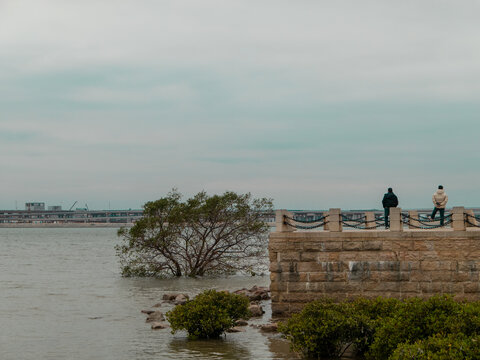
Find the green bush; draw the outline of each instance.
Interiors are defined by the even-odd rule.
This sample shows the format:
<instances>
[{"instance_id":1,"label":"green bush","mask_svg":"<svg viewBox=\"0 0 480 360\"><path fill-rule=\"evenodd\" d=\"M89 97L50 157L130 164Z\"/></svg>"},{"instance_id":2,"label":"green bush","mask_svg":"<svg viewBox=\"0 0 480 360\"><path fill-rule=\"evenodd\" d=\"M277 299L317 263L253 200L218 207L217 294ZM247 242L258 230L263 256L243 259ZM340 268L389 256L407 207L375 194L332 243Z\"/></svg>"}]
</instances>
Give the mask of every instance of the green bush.
<instances>
[{"instance_id":1,"label":"green bush","mask_svg":"<svg viewBox=\"0 0 480 360\"><path fill-rule=\"evenodd\" d=\"M391 360L394 353L396 359L424 359L423 354L427 354L425 359L480 359L478 351L480 337L480 302L461 303L454 300L452 296L443 295L433 297L427 300L413 298L403 301L392 299L380 298L369 300L361 298L350 302L337 303L325 298L308 304L301 313L293 315L286 324L281 324L279 329L291 342L292 348L305 356L324 359L339 357L351 345L358 355L362 355L369 360ZM443 338L450 340L443 343Z\"/></svg>"},{"instance_id":2,"label":"green bush","mask_svg":"<svg viewBox=\"0 0 480 360\"><path fill-rule=\"evenodd\" d=\"M300 353L308 357L333 358L339 358L342 354L345 348L355 340L359 335L359 329L363 329L365 320L363 317L355 316L353 305L348 303L338 304L329 299L325 298L307 304L299 314L294 314L286 323L280 324L279 329L291 342L293 350Z\"/></svg>"},{"instance_id":3,"label":"green bush","mask_svg":"<svg viewBox=\"0 0 480 360\"><path fill-rule=\"evenodd\" d=\"M235 321L241 318L245 319L249 317L249 312L248 308L249 304L248 298L242 295L231 294L227 292L218 292L214 290L208 290L196 296L193 300L188 301L183 305L178 305L172 311L167 312L166 316L171 326L173 334L179 330L186 330L189 337L193 339L200 338L218 338L228 329L234 326Z\"/></svg>"},{"instance_id":4,"label":"green bush","mask_svg":"<svg viewBox=\"0 0 480 360\"><path fill-rule=\"evenodd\" d=\"M351 311L359 320L356 322L362 326L356 330L357 337L352 341L357 355L362 355L369 350L370 347L374 340L375 333L385 320L387 318L391 317L403 304L400 300L392 298L387 298L377 297L379 298L372 299L358 298L350 305L354 307Z\"/></svg>"},{"instance_id":5,"label":"green bush","mask_svg":"<svg viewBox=\"0 0 480 360\"><path fill-rule=\"evenodd\" d=\"M480 336L467 338L462 335L455 334L451 334L446 337L440 335L436 335L424 340L420 340L412 344L402 344L398 346L394 352L389 358L389 360L476 360L480 358Z\"/></svg>"},{"instance_id":6,"label":"green bush","mask_svg":"<svg viewBox=\"0 0 480 360\"><path fill-rule=\"evenodd\" d=\"M445 296L435 296L427 300L423 300L418 298L412 298L405 301L402 306L399 306L392 316L382 320L374 335L374 339L366 355L367 359L384 360L388 359L398 346L404 343L413 343L416 341L426 339L437 334L444 336L451 334L462 334L465 336L470 336L480 331L479 323L480 315L480 307L475 303L460 303L455 301L452 296Z\"/></svg>"}]
</instances>

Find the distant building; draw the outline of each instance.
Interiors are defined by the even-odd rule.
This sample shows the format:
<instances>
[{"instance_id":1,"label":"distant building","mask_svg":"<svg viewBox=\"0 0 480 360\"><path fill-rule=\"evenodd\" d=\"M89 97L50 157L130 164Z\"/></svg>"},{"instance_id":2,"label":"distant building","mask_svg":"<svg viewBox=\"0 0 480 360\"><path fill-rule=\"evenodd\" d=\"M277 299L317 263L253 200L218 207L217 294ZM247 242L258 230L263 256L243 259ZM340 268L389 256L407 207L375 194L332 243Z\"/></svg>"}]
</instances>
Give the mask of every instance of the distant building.
<instances>
[{"instance_id":1,"label":"distant building","mask_svg":"<svg viewBox=\"0 0 480 360\"><path fill-rule=\"evenodd\" d=\"M51 211L62 211L62 206L58 205L53 205L55 206L48 206L48 210Z\"/></svg>"},{"instance_id":2,"label":"distant building","mask_svg":"<svg viewBox=\"0 0 480 360\"><path fill-rule=\"evenodd\" d=\"M45 209L45 203L43 202L28 202L30 203L25 203L25 210L30 211L44 211Z\"/></svg>"}]
</instances>

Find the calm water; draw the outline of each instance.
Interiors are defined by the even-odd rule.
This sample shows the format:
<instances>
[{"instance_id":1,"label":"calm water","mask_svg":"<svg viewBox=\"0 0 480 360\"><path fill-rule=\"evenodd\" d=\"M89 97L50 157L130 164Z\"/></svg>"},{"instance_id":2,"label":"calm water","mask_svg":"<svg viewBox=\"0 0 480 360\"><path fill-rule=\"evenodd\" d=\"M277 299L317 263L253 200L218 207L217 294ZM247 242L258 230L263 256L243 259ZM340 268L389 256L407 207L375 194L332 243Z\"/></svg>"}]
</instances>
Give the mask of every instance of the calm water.
<instances>
[{"instance_id":1,"label":"calm water","mask_svg":"<svg viewBox=\"0 0 480 360\"><path fill-rule=\"evenodd\" d=\"M182 279L178 280L126 279L120 276L114 246L118 242L115 229L0 229L0 360L39 359L233 359L290 359L294 357L289 351L289 345L277 335L265 335L249 326L244 333L228 334L225 339L214 341L188 341L184 333L171 334L169 330L151 330L140 310L149 308L161 300L163 293L179 291L194 295L204 289L210 288L231 290L256 285L269 285L269 277L235 277L216 279ZM263 319L250 323L267 323L270 316L269 303ZM170 305L163 305L159 310L165 312L171 309Z\"/></svg>"}]
</instances>

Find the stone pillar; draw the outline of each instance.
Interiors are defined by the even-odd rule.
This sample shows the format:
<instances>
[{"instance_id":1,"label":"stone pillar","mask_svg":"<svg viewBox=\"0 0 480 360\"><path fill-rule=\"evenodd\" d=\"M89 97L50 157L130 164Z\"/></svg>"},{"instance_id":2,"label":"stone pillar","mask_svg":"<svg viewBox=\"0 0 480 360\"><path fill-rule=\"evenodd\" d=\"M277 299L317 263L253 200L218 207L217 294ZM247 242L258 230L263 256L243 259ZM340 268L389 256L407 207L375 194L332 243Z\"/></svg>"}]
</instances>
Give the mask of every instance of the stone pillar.
<instances>
[{"instance_id":1,"label":"stone pillar","mask_svg":"<svg viewBox=\"0 0 480 360\"><path fill-rule=\"evenodd\" d=\"M281 210L276 210L276 232L291 232L295 231L295 228L285 224L285 220L284 217L285 215L291 217L293 217L291 213L284 209L279 209Z\"/></svg>"},{"instance_id":2,"label":"stone pillar","mask_svg":"<svg viewBox=\"0 0 480 360\"><path fill-rule=\"evenodd\" d=\"M341 232L342 230L341 215L341 209L339 208L330 208L329 211L329 225L328 227L330 232Z\"/></svg>"},{"instance_id":3,"label":"stone pillar","mask_svg":"<svg viewBox=\"0 0 480 360\"><path fill-rule=\"evenodd\" d=\"M468 227L473 227L478 226L478 223L476 217L475 219L474 211L471 209L467 210L465 210L465 213L471 216L467 216L466 219L468 222L466 220L465 226ZM471 224L467 223L470 222ZM472 224L474 225L471 225Z\"/></svg>"},{"instance_id":4,"label":"stone pillar","mask_svg":"<svg viewBox=\"0 0 480 360\"><path fill-rule=\"evenodd\" d=\"M323 229L324 227L324 231L328 231L329 229L329 212L327 211L323 213L324 219L325 225L324 223Z\"/></svg>"},{"instance_id":5,"label":"stone pillar","mask_svg":"<svg viewBox=\"0 0 480 360\"><path fill-rule=\"evenodd\" d=\"M452 226L453 230L459 231L463 231L466 230L464 216L464 211L465 213L464 207L453 207L452 212Z\"/></svg>"},{"instance_id":6,"label":"stone pillar","mask_svg":"<svg viewBox=\"0 0 480 360\"><path fill-rule=\"evenodd\" d=\"M366 221L365 226L367 229L368 230L372 230L376 229L374 227L376 224L375 217L375 213L373 212L365 212L365 219Z\"/></svg>"},{"instance_id":7,"label":"stone pillar","mask_svg":"<svg viewBox=\"0 0 480 360\"><path fill-rule=\"evenodd\" d=\"M390 231L394 231L396 232L403 231L403 226L401 212L401 208L392 208L394 207L390 208Z\"/></svg>"},{"instance_id":8,"label":"stone pillar","mask_svg":"<svg viewBox=\"0 0 480 360\"><path fill-rule=\"evenodd\" d=\"M410 210L408 213L410 218L409 221L409 229L417 229L421 226L420 223L416 220L412 220L413 217L413 219L417 219L419 218L418 211L416 210Z\"/></svg>"}]
</instances>

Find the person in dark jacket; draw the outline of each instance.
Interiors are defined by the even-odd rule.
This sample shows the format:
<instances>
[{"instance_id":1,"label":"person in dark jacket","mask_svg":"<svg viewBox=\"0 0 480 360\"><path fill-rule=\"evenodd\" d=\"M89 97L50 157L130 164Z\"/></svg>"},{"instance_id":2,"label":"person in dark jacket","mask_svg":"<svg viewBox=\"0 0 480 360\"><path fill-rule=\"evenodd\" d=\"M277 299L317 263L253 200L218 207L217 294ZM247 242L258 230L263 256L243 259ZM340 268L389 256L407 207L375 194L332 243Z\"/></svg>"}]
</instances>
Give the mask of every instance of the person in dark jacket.
<instances>
[{"instance_id":1,"label":"person in dark jacket","mask_svg":"<svg viewBox=\"0 0 480 360\"><path fill-rule=\"evenodd\" d=\"M396 195L393 192L392 188L388 188L388 192L384 194L383 201L382 199L382 204L384 208L385 226L385 228L389 228L389 220L390 208L393 207L397 207L398 205L398 199Z\"/></svg>"}]
</instances>

